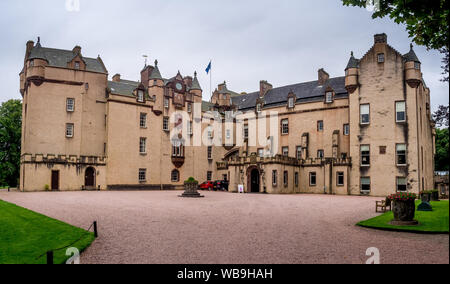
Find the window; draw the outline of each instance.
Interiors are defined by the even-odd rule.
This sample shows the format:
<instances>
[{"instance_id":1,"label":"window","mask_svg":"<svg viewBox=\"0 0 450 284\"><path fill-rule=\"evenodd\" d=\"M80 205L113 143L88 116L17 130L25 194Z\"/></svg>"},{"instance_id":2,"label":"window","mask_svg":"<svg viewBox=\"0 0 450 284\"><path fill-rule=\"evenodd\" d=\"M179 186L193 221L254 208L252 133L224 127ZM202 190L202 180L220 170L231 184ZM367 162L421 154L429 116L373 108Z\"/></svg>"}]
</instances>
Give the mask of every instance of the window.
<instances>
[{"instance_id":1,"label":"window","mask_svg":"<svg viewBox=\"0 0 450 284\"><path fill-rule=\"evenodd\" d=\"M312 172L309 174L310 180L310 186L316 186L317 184L317 177L316 172Z\"/></svg>"},{"instance_id":2,"label":"window","mask_svg":"<svg viewBox=\"0 0 450 284\"><path fill-rule=\"evenodd\" d=\"M79 70L80 68L80 62L78 61L77 60L74 64L74 69L75 69Z\"/></svg>"},{"instance_id":3,"label":"window","mask_svg":"<svg viewBox=\"0 0 450 284\"><path fill-rule=\"evenodd\" d=\"M258 157L263 158L264 156L264 149L260 148L259 150L258 148Z\"/></svg>"},{"instance_id":4,"label":"window","mask_svg":"<svg viewBox=\"0 0 450 284\"><path fill-rule=\"evenodd\" d=\"M30 63L30 67L34 67L34 60L31 60Z\"/></svg>"},{"instance_id":5,"label":"window","mask_svg":"<svg viewBox=\"0 0 450 284\"><path fill-rule=\"evenodd\" d=\"M74 124L72 124L68 123L67 125L66 123L66 137L69 138L73 138L74 136Z\"/></svg>"},{"instance_id":6,"label":"window","mask_svg":"<svg viewBox=\"0 0 450 284\"><path fill-rule=\"evenodd\" d=\"M272 173L272 180L273 186L276 186L277 184L277 178L278 178L277 174L277 170L273 170Z\"/></svg>"},{"instance_id":7,"label":"window","mask_svg":"<svg viewBox=\"0 0 450 284\"><path fill-rule=\"evenodd\" d=\"M140 128L147 128L147 114L143 113L141 113L140 116Z\"/></svg>"},{"instance_id":8,"label":"window","mask_svg":"<svg viewBox=\"0 0 450 284\"><path fill-rule=\"evenodd\" d=\"M226 131L226 139L231 139L231 131L232 130L228 129Z\"/></svg>"},{"instance_id":9,"label":"window","mask_svg":"<svg viewBox=\"0 0 450 284\"><path fill-rule=\"evenodd\" d=\"M324 130L324 122L322 121L318 121L317 124L317 129L320 133L321 132Z\"/></svg>"},{"instance_id":10,"label":"window","mask_svg":"<svg viewBox=\"0 0 450 284\"><path fill-rule=\"evenodd\" d=\"M107 149L107 143L104 143L104 154L106 157Z\"/></svg>"},{"instance_id":11,"label":"window","mask_svg":"<svg viewBox=\"0 0 450 284\"><path fill-rule=\"evenodd\" d=\"M261 111L261 104L257 104L256 109L256 110L259 114Z\"/></svg>"},{"instance_id":12,"label":"window","mask_svg":"<svg viewBox=\"0 0 450 284\"><path fill-rule=\"evenodd\" d=\"M228 175L227 174L223 174L223 181L228 181Z\"/></svg>"},{"instance_id":13,"label":"window","mask_svg":"<svg viewBox=\"0 0 450 284\"><path fill-rule=\"evenodd\" d=\"M397 187L397 191L400 192L406 192L407 190L407 178L403 177L397 177L397 183L396 181Z\"/></svg>"},{"instance_id":14,"label":"window","mask_svg":"<svg viewBox=\"0 0 450 284\"><path fill-rule=\"evenodd\" d=\"M285 187L289 186L288 185L288 171L284 171L283 178L283 182Z\"/></svg>"},{"instance_id":15,"label":"window","mask_svg":"<svg viewBox=\"0 0 450 284\"><path fill-rule=\"evenodd\" d=\"M289 98L288 101L288 108L294 108L294 98Z\"/></svg>"},{"instance_id":16,"label":"window","mask_svg":"<svg viewBox=\"0 0 450 284\"><path fill-rule=\"evenodd\" d=\"M75 108L75 99L71 98L68 98L66 102L66 108L67 112L74 112Z\"/></svg>"},{"instance_id":17,"label":"window","mask_svg":"<svg viewBox=\"0 0 450 284\"><path fill-rule=\"evenodd\" d=\"M296 158L299 160L303 159L302 158L302 148L301 146L297 146L296 149Z\"/></svg>"},{"instance_id":18,"label":"window","mask_svg":"<svg viewBox=\"0 0 450 284\"><path fill-rule=\"evenodd\" d=\"M344 186L344 179L345 177L344 172L337 172L337 186Z\"/></svg>"},{"instance_id":19,"label":"window","mask_svg":"<svg viewBox=\"0 0 450 284\"><path fill-rule=\"evenodd\" d=\"M407 148L406 144L397 144L396 147L396 153L397 161L397 165L405 165L407 164L406 155Z\"/></svg>"},{"instance_id":20,"label":"window","mask_svg":"<svg viewBox=\"0 0 450 284\"><path fill-rule=\"evenodd\" d=\"M184 147L181 141L172 141L172 156L175 157L184 157Z\"/></svg>"},{"instance_id":21,"label":"window","mask_svg":"<svg viewBox=\"0 0 450 284\"><path fill-rule=\"evenodd\" d=\"M318 150L317 152L317 156L318 158L323 159L325 155L324 154L324 150Z\"/></svg>"},{"instance_id":22,"label":"window","mask_svg":"<svg viewBox=\"0 0 450 284\"><path fill-rule=\"evenodd\" d=\"M246 126L245 124L243 130L244 132L244 139L248 139L249 137L249 127L246 123Z\"/></svg>"},{"instance_id":23,"label":"window","mask_svg":"<svg viewBox=\"0 0 450 284\"><path fill-rule=\"evenodd\" d=\"M299 185L299 173L297 172L295 172L294 179L295 186L298 187Z\"/></svg>"},{"instance_id":24,"label":"window","mask_svg":"<svg viewBox=\"0 0 450 284\"><path fill-rule=\"evenodd\" d=\"M385 61L385 57L384 53L381 53L377 55L378 63L384 63Z\"/></svg>"},{"instance_id":25,"label":"window","mask_svg":"<svg viewBox=\"0 0 450 284\"><path fill-rule=\"evenodd\" d=\"M385 146L381 146L379 147L380 151L379 150L380 155L385 155L387 152L387 147Z\"/></svg>"},{"instance_id":26,"label":"window","mask_svg":"<svg viewBox=\"0 0 450 284\"><path fill-rule=\"evenodd\" d=\"M361 151L361 166L370 166L370 146L368 145L362 145L360 149Z\"/></svg>"},{"instance_id":27,"label":"window","mask_svg":"<svg viewBox=\"0 0 450 284\"><path fill-rule=\"evenodd\" d=\"M211 139L209 140L213 139L213 131L212 130L208 130L207 133L208 139Z\"/></svg>"},{"instance_id":28,"label":"window","mask_svg":"<svg viewBox=\"0 0 450 284\"><path fill-rule=\"evenodd\" d=\"M419 62L415 62L414 66L416 70L420 70L420 66L421 66Z\"/></svg>"},{"instance_id":29,"label":"window","mask_svg":"<svg viewBox=\"0 0 450 284\"><path fill-rule=\"evenodd\" d=\"M193 123L190 121L188 121L188 126L187 124L188 129L187 132L188 130L188 135L193 135Z\"/></svg>"},{"instance_id":30,"label":"window","mask_svg":"<svg viewBox=\"0 0 450 284\"><path fill-rule=\"evenodd\" d=\"M192 112L192 106L189 102L187 105L187 112L190 113Z\"/></svg>"},{"instance_id":31,"label":"window","mask_svg":"<svg viewBox=\"0 0 450 284\"><path fill-rule=\"evenodd\" d=\"M326 103L329 104L333 103L333 92L326 92Z\"/></svg>"},{"instance_id":32,"label":"window","mask_svg":"<svg viewBox=\"0 0 450 284\"><path fill-rule=\"evenodd\" d=\"M169 131L169 119L168 117L164 117L163 120L163 130L165 131Z\"/></svg>"},{"instance_id":33,"label":"window","mask_svg":"<svg viewBox=\"0 0 450 284\"><path fill-rule=\"evenodd\" d=\"M282 155L288 157L289 155L289 147L282 147Z\"/></svg>"},{"instance_id":34,"label":"window","mask_svg":"<svg viewBox=\"0 0 450 284\"><path fill-rule=\"evenodd\" d=\"M341 153L341 158L343 159L347 159L348 156L347 153Z\"/></svg>"},{"instance_id":35,"label":"window","mask_svg":"<svg viewBox=\"0 0 450 284\"><path fill-rule=\"evenodd\" d=\"M350 125L348 124L344 124L344 131L343 131L345 136L349 136L350 134Z\"/></svg>"},{"instance_id":36,"label":"window","mask_svg":"<svg viewBox=\"0 0 450 284\"><path fill-rule=\"evenodd\" d=\"M207 155L209 160L212 160L212 146L208 146L207 153L208 151Z\"/></svg>"},{"instance_id":37,"label":"window","mask_svg":"<svg viewBox=\"0 0 450 284\"><path fill-rule=\"evenodd\" d=\"M142 90L138 90L138 102L144 102L144 92Z\"/></svg>"},{"instance_id":38,"label":"window","mask_svg":"<svg viewBox=\"0 0 450 284\"><path fill-rule=\"evenodd\" d=\"M370 177L361 177L361 191L364 193L370 192L371 190L371 181Z\"/></svg>"},{"instance_id":39,"label":"window","mask_svg":"<svg viewBox=\"0 0 450 284\"><path fill-rule=\"evenodd\" d=\"M140 138L140 145L139 150L141 154L145 154L146 152L146 143L147 139L145 138Z\"/></svg>"},{"instance_id":40,"label":"window","mask_svg":"<svg viewBox=\"0 0 450 284\"><path fill-rule=\"evenodd\" d=\"M147 176L146 178L147 174L147 170L145 169L139 169L139 182L146 182Z\"/></svg>"},{"instance_id":41,"label":"window","mask_svg":"<svg viewBox=\"0 0 450 284\"><path fill-rule=\"evenodd\" d=\"M406 120L406 102L404 101L400 101L402 102L396 102L396 122L405 122Z\"/></svg>"},{"instance_id":42,"label":"window","mask_svg":"<svg viewBox=\"0 0 450 284\"><path fill-rule=\"evenodd\" d=\"M286 135L289 134L289 123L288 119L283 119L281 123L282 123L282 127L281 132L282 130L282 135Z\"/></svg>"},{"instance_id":43,"label":"window","mask_svg":"<svg viewBox=\"0 0 450 284\"><path fill-rule=\"evenodd\" d=\"M369 124L370 122L370 105L368 104L364 104L360 106L360 123L363 124Z\"/></svg>"},{"instance_id":44,"label":"window","mask_svg":"<svg viewBox=\"0 0 450 284\"><path fill-rule=\"evenodd\" d=\"M212 181L212 173L213 172L209 171L207 173L207 181Z\"/></svg>"},{"instance_id":45,"label":"window","mask_svg":"<svg viewBox=\"0 0 450 284\"><path fill-rule=\"evenodd\" d=\"M178 170L173 170L171 174L171 181L174 182L178 182L180 179L180 175Z\"/></svg>"},{"instance_id":46,"label":"window","mask_svg":"<svg viewBox=\"0 0 450 284\"><path fill-rule=\"evenodd\" d=\"M169 99L170 98L164 97L164 108L169 108Z\"/></svg>"}]
</instances>

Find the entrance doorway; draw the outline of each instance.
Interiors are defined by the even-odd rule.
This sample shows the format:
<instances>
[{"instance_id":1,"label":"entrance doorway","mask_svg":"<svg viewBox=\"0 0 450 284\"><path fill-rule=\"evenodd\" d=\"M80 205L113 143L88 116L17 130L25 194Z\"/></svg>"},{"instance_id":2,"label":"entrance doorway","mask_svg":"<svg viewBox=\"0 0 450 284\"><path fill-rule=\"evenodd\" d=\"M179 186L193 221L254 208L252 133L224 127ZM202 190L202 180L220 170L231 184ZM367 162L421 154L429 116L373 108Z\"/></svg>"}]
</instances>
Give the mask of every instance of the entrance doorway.
<instances>
[{"instance_id":1,"label":"entrance doorway","mask_svg":"<svg viewBox=\"0 0 450 284\"><path fill-rule=\"evenodd\" d=\"M58 191L59 189L59 171L52 171L51 176L51 190L54 191Z\"/></svg>"},{"instance_id":2,"label":"entrance doorway","mask_svg":"<svg viewBox=\"0 0 450 284\"><path fill-rule=\"evenodd\" d=\"M260 193L260 175L259 170L255 168L251 171L250 184L251 193Z\"/></svg>"},{"instance_id":3,"label":"entrance doorway","mask_svg":"<svg viewBox=\"0 0 450 284\"><path fill-rule=\"evenodd\" d=\"M96 170L94 168L90 167L86 169L85 178L85 187L88 188L94 188L95 186L95 176Z\"/></svg>"}]
</instances>

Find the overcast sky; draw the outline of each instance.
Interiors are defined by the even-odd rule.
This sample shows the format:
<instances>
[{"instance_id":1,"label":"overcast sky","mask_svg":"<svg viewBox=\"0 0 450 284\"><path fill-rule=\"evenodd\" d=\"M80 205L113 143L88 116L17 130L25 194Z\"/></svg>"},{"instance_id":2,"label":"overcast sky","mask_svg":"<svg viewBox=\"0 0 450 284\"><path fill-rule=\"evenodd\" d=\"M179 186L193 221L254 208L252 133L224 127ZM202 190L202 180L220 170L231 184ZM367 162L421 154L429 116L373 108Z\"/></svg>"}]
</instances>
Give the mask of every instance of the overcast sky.
<instances>
[{"instance_id":1,"label":"overcast sky","mask_svg":"<svg viewBox=\"0 0 450 284\"><path fill-rule=\"evenodd\" d=\"M163 78L174 77L179 69L183 75L192 75L197 69L204 94L204 100L209 100L209 77L204 71L211 58L213 61L213 88L226 79L229 89L239 92L250 92L259 90L259 80L268 80L275 87L317 79L317 70L323 67L332 77L343 76L352 49L360 59L373 44L373 34L387 32L389 44L403 54L408 52L410 41L404 27L396 24L389 19L373 20L370 12L364 9L343 6L341 0L271 0L170 0L122 1L116 0L94 1L80 0L80 12L66 10L66 0L1 0L0 5L0 83L2 87L0 102L13 98L20 98L19 87L19 73L22 68L26 42L41 37L42 46L66 49L71 49L76 45L82 46L82 55L89 57L95 57L100 54L111 76L119 72L125 79L140 80L139 72L145 64L142 55L148 55L150 64L157 58ZM422 62L424 77L431 90L433 108L440 104L448 104L449 85L441 82L441 55L435 51L428 51L422 47L415 47L415 51Z\"/></svg>"}]
</instances>

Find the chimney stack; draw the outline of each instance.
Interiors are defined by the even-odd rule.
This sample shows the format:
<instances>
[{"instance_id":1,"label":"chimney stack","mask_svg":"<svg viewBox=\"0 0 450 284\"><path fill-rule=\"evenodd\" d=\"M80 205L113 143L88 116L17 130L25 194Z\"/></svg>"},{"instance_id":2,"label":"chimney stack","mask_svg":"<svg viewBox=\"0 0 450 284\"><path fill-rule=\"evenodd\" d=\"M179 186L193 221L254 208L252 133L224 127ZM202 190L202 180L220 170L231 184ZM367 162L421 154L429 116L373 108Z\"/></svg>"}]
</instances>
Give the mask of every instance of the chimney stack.
<instances>
[{"instance_id":1,"label":"chimney stack","mask_svg":"<svg viewBox=\"0 0 450 284\"><path fill-rule=\"evenodd\" d=\"M374 43L377 44L386 44L387 42L387 35L384 33L380 34L376 34L374 37Z\"/></svg>"},{"instance_id":2,"label":"chimney stack","mask_svg":"<svg viewBox=\"0 0 450 284\"><path fill-rule=\"evenodd\" d=\"M76 45L73 49L73 53L76 54L81 54L81 47L77 45L77 47Z\"/></svg>"},{"instance_id":3,"label":"chimney stack","mask_svg":"<svg viewBox=\"0 0 450 284\"><path fill-rule=\"evenodd\" d=\"M262 98L266 95L268 91L272 89L274 87L271 84L264 80L260 81L260 98Z\"/></svg>"},{"instance_id":4,"label":"chimney stack","mask_svg":"<svg viewBox=\"0 0 450 284\"><path fill-rule=\"evenodd\" d=\"M328 73L322 68L318 70L318 77L319 85L324 85L329 78L330 77Z\"/></svg>"},{"instance_id":5,"label":"chimney stack","mask_svg":"<svg viewBox=\"0 0 450 284\"><path fill-rule=\"evenodd\" d=\"M112 81L115 82L120 82L121 78L121 75L120 74L116 74L112 77Z\"/></svg>"}]
</instances>

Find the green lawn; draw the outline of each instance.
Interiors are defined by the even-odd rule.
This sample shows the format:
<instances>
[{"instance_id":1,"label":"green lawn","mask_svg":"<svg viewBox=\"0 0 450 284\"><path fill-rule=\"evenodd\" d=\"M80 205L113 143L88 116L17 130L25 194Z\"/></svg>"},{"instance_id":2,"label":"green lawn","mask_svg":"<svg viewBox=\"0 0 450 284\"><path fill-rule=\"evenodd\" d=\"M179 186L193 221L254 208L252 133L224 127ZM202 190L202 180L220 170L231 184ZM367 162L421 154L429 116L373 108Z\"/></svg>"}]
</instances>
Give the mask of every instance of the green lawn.
<instances>
[{"instance_id":1,"label":"green lawn","mask_svg":"<svg viewBox=\"0 0 450 284\"><path fill-rule=\"evenodd\" d=\"M70 245L73 241L80 240L70 246L78 248L81 252L89 246L94 240L94 234L85 230L72 226L62 222L0 200L0 264L46 264L46 255L36 259L41 255L49 251ZM65 254L67 249L63 249L54 252L54 264L60 264L64 263L68 258Z\"/></svg>"},{"instance_id":2,"label":"green lawn","mask_svg":"<svg viewBox=\"0 0 450 284\"><path fill-rule=\"evenodd\" d=\"M359 226L371 228L388 230L413 232L420 233L449 233L449 201L430 202L433 208L433 212L422 212L416 211L416 215L415 219L421 223L417 226L395 226L388 224L393 218L393 213L389 212L382 215L369 220L363 221L357 224ZM416 200L416 207L422 202Z\"/></svg>"}]
</instances>

